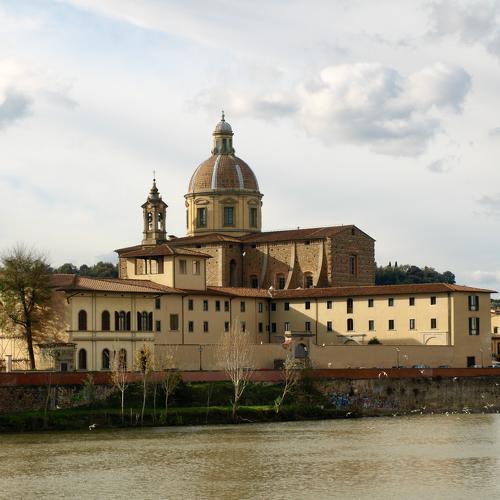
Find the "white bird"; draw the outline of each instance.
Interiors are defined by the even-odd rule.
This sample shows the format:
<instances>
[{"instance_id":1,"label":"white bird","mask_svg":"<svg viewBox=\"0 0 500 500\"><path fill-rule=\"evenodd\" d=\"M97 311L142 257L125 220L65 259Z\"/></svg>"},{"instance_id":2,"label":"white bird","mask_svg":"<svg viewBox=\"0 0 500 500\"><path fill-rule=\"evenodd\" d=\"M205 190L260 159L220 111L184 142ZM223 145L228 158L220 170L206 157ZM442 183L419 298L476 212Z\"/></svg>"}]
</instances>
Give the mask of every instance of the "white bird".
<instances>
[{"instance_id":1,"label":"white bird","mask_svg":"<svg viewBox=\"0 0 500 500\"><path fill-rule=\"evenodd\" d=\"M456 377L452 377L454 378L451 380L456 381L458 380L458 377L454 376Z\"/></svg>"},{"instance_id":2,"label":"white bird","mask_svg":"<svg viewBox=\"0 0 500 500\"><path fill-rule=\"evenodd\" d=\"M378 376L379 380L382 376L387 377L388 377L388 374L384 371L383 371L379 373Z\"/></svg>"},{"instance_id":3,"label":"white bird","mask_svg":"<svg viewBox=\"0 0 500 500\"><path fill-rule=\"evenodd\" d=\"M424 370L420 370L420 374L424 374Z\"/></svg>"},{"instance_id":4,"label":"white bird","mask_svg":"<svg viewBox=\"0 0 500 500\"><path fill-rule=\"evenodd\" d=\"M95 429L96 428L96 424L94 423L90 425L89 426L89 430L91 431Z\"/></svg>"}]
</instances>

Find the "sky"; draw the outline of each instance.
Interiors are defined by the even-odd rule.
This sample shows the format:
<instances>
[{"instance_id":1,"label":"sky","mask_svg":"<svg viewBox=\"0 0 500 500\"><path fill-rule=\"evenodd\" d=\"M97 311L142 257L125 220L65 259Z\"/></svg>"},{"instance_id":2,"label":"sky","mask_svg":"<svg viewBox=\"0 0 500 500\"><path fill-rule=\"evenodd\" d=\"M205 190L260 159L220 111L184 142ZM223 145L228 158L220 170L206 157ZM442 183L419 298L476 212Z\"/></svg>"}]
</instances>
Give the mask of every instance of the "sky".
<instances>
[{"instance_id":1,"label":"sky","mask_svg":"<svg viewBox=\"0 0 500 500\"><path fill-rule=\"evenodd\" d=\"M4 251L21 242L45 252L54 267L69 262L79 265L114 259L114 249L139 243L142 237L142 205L151 186L154 170L163 199L168 203L167 232L177 236L185 235L184 195L192 172L211 153L211 134L223 108L233 129L236 154L250 164L258 179L263 198L263 230L354 224L376 239L376 260L380 265L395 261L455 272L458 283L500 289L500 0L377 0L252 0L183 0L0 0L0 250Z\"/></svg>"}]
</instances>

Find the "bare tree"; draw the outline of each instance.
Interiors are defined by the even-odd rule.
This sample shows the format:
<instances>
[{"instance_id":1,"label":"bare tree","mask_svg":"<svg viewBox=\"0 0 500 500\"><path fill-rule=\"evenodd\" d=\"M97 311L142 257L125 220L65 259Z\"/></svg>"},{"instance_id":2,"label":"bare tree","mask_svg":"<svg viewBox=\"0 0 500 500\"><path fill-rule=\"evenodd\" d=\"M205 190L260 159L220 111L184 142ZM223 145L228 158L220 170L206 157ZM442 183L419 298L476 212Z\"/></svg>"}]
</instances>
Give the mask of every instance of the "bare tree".
<instances>
[{"instance_id":1,"label":"bare tree","mask_svg":"<svg viewBox=\"0 0 500 500\"><path fill-rule=\"evenodd\" d=\"M233 385L232 416L235 421L239 401L248 383L253 370L252 339L250 332L243 332L238 326L238 322L235 321L230 330L222 334L220 343L217 350L217 355L219 362L229 377Z\"/></svg>"},{"instance_id":2,"label":"bare tree","mask_svg":"<svg viewBox=\"0 0 500 500\"><path fill-rule=\"evenodd\" d=\"M34 342L45 337L47 328L54 320L54 311L51 302L53 296L49 281L49 266L44 256L19 244L0 258L0 327L7 331L21 336L26 344L30 369L36 369L36 364L34 352Z\"/></svg>"},{"instance_id":3,"label":"bare tree","mask_svg":"<svg viewBox=\"0 0 500 500\"><path fill-rule=\"evenodd\" d=\"M160 373L161 386L164 392L165 398L165 408L164 421L167 422L169 398L179 385L182 379L176 363L175 354L169 350L165 350L164 352L158 355L158 366Z\"/></svg>"},{"instance_id":4,"label":"bare tree","mask_svg":"<svg viewBox=\"0 0 500 500\"><path fill-rule=\"evenodd\" d=\"M282 392L276 399L274 403L274 408L277 415L280 410L282 404L286 397L293 389L297 384L299 380L301 375L301 371L303 368L303 364L298 361L288 354L284 361L283 366L281 373L283 381L283 388Z\"/></svg>"},{"instance_id":5,"label":"bare tree","mask_svg":"<svg viewBox=\"0 0 500 500\"><path fill-rule=\"evenodd\" d=\"M135 363L135 368L140 372L142 377L143 391L143 399L141 413L141 426L143 425L143 421L146 403L147 391L147 382L149 374L153 368L153 357L152 352L149 346L143 344L142 348L136 352Z\"/></svg>"},{"instance_id":6,"label":"bare tree","mask_svg":"<svg viewBox=\"0 0 500 500\"><path fill-rule=\"evenodd\" d=\"M124 422L124 395L127 388L129 384L127 371L126 362L123 355L123 351L116 352L116 350L113 355L111 366L111 380L114 387L118 389L121 393L121 417L122 425Z\"/></svg>"}]
</instances>

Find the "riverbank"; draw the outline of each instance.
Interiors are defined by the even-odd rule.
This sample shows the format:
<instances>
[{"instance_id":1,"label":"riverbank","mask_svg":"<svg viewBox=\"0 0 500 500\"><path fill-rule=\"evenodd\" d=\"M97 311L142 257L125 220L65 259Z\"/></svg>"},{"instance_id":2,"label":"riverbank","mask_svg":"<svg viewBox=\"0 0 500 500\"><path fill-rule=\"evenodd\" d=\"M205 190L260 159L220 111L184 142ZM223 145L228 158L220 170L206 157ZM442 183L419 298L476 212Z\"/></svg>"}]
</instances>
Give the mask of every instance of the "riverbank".
<instances>
[{"instance_id":1,"label":"riverbank","mask_svg":"<svg viewBox=\"0 0 500 500\"><path fill-rule=\"evenodd\" d=\"M142 420L141 415L144 394L141 382L131 382L125 392L123 421L121 414L121 393L108 385L96 384L92 377L88 377L83 385L18 386L0 387L0 432L20 432L46 430L83 430L96 423L96 428L130 427L166 425L170 426L270 422L421 414L498 413L500 409L500 377L427 377L403 379L381 376L374 379L319 379L304 375L285 398L279 412L275 411L275 403L283 393L283 383L261 382L250 382L241 398L236 421L233 417L230 402L233 396L233 387L229 381L200 382L181 382L169 397L169 410L165 417L165 395L160 384L152 380L147 384L146 407Z\"/></svg>"}]
</instances>

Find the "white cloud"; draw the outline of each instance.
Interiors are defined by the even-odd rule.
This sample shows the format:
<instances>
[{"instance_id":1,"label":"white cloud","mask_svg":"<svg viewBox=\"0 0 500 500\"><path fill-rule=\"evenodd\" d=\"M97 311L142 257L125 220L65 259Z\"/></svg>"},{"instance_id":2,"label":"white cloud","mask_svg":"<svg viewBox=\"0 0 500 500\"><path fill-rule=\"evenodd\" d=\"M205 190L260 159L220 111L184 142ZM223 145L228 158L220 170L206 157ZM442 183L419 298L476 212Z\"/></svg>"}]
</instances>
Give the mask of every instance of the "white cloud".
<instances>
[{"instance_id":1,"label":"white cloud","mask_svg":"<svg viewBox=\"0 0 500 500\"><path fill-rule=\"evenodd\" d=\"M466 71L459 67L438 63L405 77L396 70L376 63L357 63L325 67L315 78L298 83L293 90L286 92L273 91L270 84L265 88L243 88L227 90L229 86L217 85L199 94L194 102L212 110L221 102L229 103L232 114L250 116L267 120L284 116L293 116L298 124L308 134L330 144L343 140L353 143L368 145L374 152L391 155L414 156L423 153L428 143L441 128L441 118L448 110L460 114L466 96L471 86L471 77Z\"/></svg>"},{"instance_id":2,"label":"white cloud","mask_svg":"<svg viewBox=\"0 0 500 500\"><path fill-rule=\"evenodd\" d=\"M442 0L431 5L431 20L432 24L431 35L438 37L449 35L457 36L462 43L471 45L480 44L491 54L500 59L500 3L496 0L472 0L467 1L447 0Z\"/></svg>"},{"instance_id":3,"label":"white cloud","mask_svg":"<svg viewBox=\"0 0 500 500\"><path fill-rule=\"evenodd\" d=\"M483 206L483 213L486 215L491 216L496 218L500 218L500 192L492 195L483 195L478 201L479 205Z\"/></svg>"},{"instance_id":4,"label":"white cloud","mask_svg":"<svg viewBox=\"0 0 500 500\"><path fill-rule=\"evenodd\" d=\"M427 169L431 172L439 174L446 173L450 172L453 168L453 166L457 163L458 159L452 156L447 156L436 160L427 165Z\"/></svg>"},{"instance_id":5,"label":"white cloud","mask_svg":"<svg viewBox=\"0 0 500 500\"><path fill-rule=\"evenodd\" d=\"M30 111L31 101L29 97L20 93L14 89L11 88L5 89L3 98L0 98L0 131L16 121L28 115Z\"/></svg>"}]
</instances>

